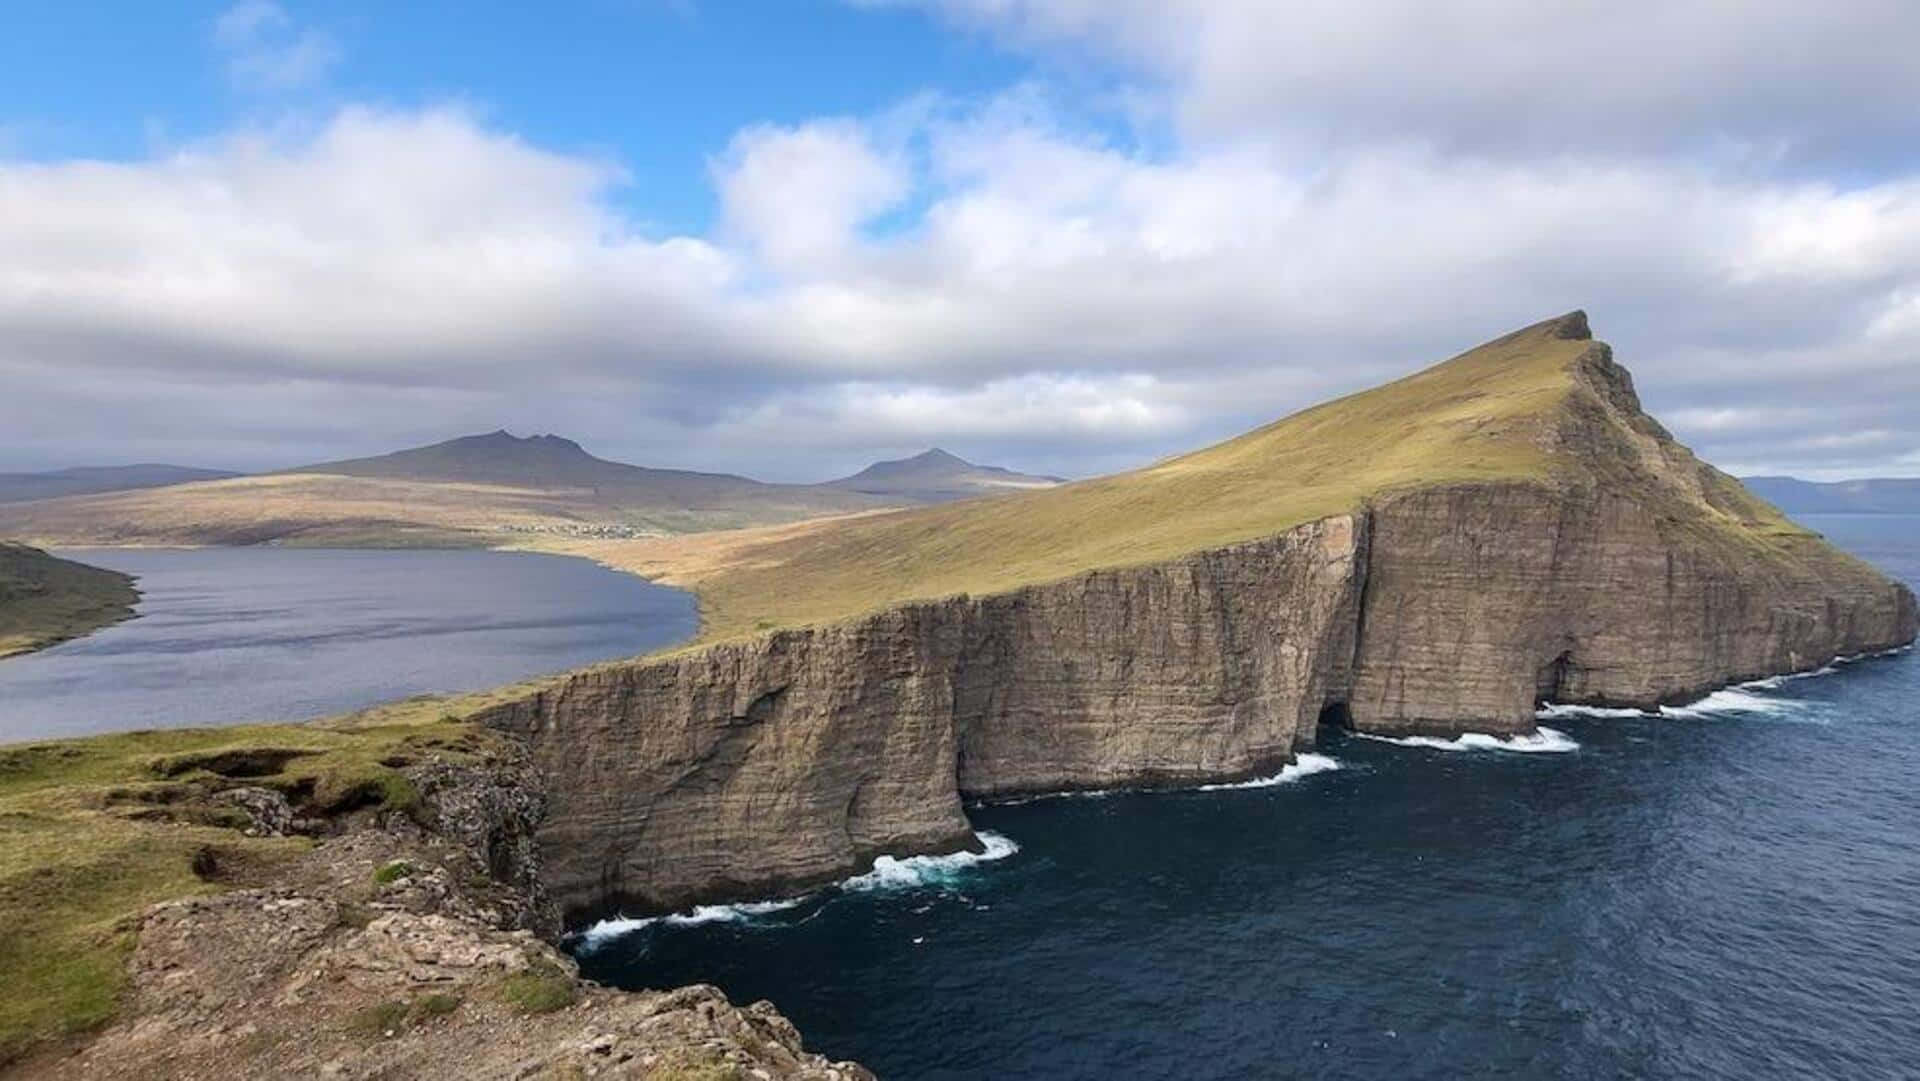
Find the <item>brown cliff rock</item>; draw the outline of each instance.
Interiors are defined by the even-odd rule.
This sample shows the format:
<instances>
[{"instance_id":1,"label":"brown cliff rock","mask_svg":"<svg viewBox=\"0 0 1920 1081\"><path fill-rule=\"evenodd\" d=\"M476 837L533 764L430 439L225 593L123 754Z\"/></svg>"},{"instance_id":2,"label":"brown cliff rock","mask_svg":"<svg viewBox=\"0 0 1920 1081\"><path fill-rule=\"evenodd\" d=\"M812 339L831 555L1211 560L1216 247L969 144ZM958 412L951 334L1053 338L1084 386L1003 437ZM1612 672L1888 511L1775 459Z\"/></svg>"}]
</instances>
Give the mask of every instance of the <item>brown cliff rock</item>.
<instances>
[{"instance_id":1,"label":"brown cliff rock","mask_svg":"<svg viewBox=\"0 0 1920 1081\"><path fill-rule=\"evenodd\" d=\"M829 613L898 579L903 602L870 613L579 673L479 712L475 720L522 735L549 786L548 813L537 839L548 888L569 920L795 892L863 869L876 855L948 850L971 843L963 801L1052 790L1215 781L1274 771L1313 741L1322 716L1372 732L1530 732L1540 701L1654 707L1748 678L1814 668L1835 657L1902 646L1916 634L1913 594L1793 524L1686 450L1641 410L1630 379L1576 313L1507 336L1421 374L1143 472L985 503L969 527L952 507L865 519L761 546L693 584L739 621L762 592L773 611ZM1265 534L1014 587L978 543L998 543L1030 564L1054 553L1096 563L1220 533L1259 532ZM953 581L987 585L985 595L904 599ZM1139 533L1140 545L1085 533L1081 520ZM1219 500L1224 489L1274 503L1270 511ZM1191 514L1176 500L1183 484L1200 486ZM1343 499L1350 510L1313 513Z\"/></svg>"}]
</instances>

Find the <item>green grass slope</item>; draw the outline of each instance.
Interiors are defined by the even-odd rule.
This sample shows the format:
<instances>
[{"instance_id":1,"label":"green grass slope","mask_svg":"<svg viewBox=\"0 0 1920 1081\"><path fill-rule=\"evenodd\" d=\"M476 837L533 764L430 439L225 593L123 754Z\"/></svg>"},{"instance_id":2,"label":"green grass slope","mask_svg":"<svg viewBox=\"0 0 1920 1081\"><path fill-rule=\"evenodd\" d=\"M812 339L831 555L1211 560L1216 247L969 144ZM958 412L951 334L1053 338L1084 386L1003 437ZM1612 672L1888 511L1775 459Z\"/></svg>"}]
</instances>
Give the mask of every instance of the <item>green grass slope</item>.
<instances>
[{"instance_id":1,"label":"green grass slope","mask_svg":"<svg viewBox=\"0 0 1920 1081\"><path fill-rule=\"evenodd\" d=\"M138 597L130 576L58 558L36 548L0 541L0 657L37 649L84 634L131 616Z\"/></svg>"},{"instance_id":2,"label":"green grass slope","mask_svg":"<svg viewBox=\"0 0 1920 1081\"><path fill-rule=\"evenodd\" d=\"M137 732L0 747L0 946L0 1067L43 1041L77 1035L111 1020L117 1009L138 916L150 904L247 885L313 843L306 837L251 837L242 833L246 817L214 797L222 790L246 784L283 791L301 815L320 819L414 808L420 798L399 769L411 759L429 756L455 761L484 759L499 738L443 719L442 711L417 702L319 724Z\"/></svg>"},{"instance_id":3,"label":"green grass slope","mask_svg":"<svg viewBox=\"0 0 1920 1081\"><path fill-rule=\"evenodd\" d=\"M1314 407L1226 442L1128 473L987 500L855 518L781 533L761 543L734 545L721 559L653 564L668 580L690 586L701 596L707 642L770 628L836 620L897 603L962 593L989 594L1108 567L1144 564L1270 535L1409 488L1495 481L1632 483L1661 490L1720 529L1754 537L1803 533L1723 474L1699 462L1640 411L1628 379L1605 346L1590 339L1584 314L1577 312L1525 328L1401 380Z\"/></svg>"}]
</instances>

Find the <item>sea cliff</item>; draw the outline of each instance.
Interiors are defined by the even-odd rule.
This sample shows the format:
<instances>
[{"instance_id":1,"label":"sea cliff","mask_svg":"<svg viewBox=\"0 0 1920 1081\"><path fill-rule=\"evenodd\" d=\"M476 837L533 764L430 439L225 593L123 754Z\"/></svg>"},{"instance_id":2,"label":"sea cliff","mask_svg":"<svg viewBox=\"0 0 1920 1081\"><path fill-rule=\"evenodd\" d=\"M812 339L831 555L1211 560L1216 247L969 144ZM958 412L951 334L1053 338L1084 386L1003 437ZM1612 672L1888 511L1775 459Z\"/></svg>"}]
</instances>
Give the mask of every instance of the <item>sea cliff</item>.
<instances>
[{"instance_id":1,"label":"sea cliff","mask_svg":"<svg viewBox=\"0 0 1920 1081\"><path fill-rule=\"evenodd\" d=\"M877 855L948 850L973 844L965 803L1031 792L1224 781L1276 770L1314 742L1322 721L1374 733L1531 732L1541 702L1647 708L1693 698L1734 681L1815 668L1834 657L1894 648L1915 638L1912 592L1785 520L1685 450L1642 411L1629 378L1573 315L1482 347L1528 357L1537 343L1565 373L1567 390L1514 425L1545 466L1498 477L1369 490L1352 507L1252 539L991 593L908 601L848 619L751 635L670 656L584 671L483 709L473 720L524 739L552 797L538 837L547 886L569 920L792 892L859 871Z\"/></svg>"}]
</instances>

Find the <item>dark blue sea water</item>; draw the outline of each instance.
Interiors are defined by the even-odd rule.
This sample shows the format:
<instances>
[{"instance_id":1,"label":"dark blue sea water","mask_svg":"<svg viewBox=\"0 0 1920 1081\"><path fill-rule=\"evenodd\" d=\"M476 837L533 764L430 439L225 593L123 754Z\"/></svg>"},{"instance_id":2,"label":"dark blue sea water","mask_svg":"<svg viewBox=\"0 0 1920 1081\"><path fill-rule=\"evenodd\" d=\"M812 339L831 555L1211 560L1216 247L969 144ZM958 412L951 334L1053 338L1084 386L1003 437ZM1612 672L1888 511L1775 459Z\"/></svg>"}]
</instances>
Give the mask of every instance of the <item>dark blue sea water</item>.
<instances>
[{"instance_id":1,"label":"dark blue sea water","mask_svg":"<svg viewBox=\"0 0 1920 1081\"><path fill-rule=\"evenodd\" d=\"M134 574L143 594L137 618L38 653L0 660L0 743L127 729L308 718L417 694L481 689L594 661L646 652L691 635L698 621L691 596L575 558L485 551L355 551L266 548L98 549L61 552L68 557Z\"/></svg>"},{"instance_id":2,"label":"dark blue sea water","mask_svg":"<svg viewBox=\"0 0 1920 1081\"><path fill-rule=\"evenodd\" d=\"M1056 799L976 810L976 825L1019 847L996 861L909 861L787 908L703 910L691 919L652 923L581 952L589 975L628 987L714 981L740 1001L769 997L802 1028L812 1049L862 1060L887 1078L1887 1078L1920 1075L1920 657L1910 654L1849 664L1833 674L1732 691L1662 717L1553 716L1536 752L1408 746L1336 735L1323 749L1339 766L1268 787ZM1920 580L1920 518L1810 518L1810 524L1910 582Z\"/></svg>"}]
</instances>

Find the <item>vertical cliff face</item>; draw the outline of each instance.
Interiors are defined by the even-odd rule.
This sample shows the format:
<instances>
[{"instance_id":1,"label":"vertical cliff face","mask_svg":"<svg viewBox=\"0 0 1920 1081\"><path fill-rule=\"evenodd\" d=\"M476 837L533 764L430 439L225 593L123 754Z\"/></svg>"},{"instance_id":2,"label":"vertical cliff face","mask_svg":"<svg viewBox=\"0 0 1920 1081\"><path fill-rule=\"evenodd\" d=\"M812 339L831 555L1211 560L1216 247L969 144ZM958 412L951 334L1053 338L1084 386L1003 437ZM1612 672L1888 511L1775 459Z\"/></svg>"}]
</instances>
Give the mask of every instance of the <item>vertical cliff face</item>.
<instances>
[{"instance_id":1,"label":"vertical cliff face","mask_svg":"<svg viewBox=\"0 0 1920 1081\"><path fill-rule=\"evenodd\" d=\"M954 850L973 843L962 800L1018 793L1243 777L1279 768L1311 740L1321 705L1345 685L1360 597L1364 518L1344 515L1277 537L1151 567L1095 572L1069 581L991 597L912 605L844 624L783 632L656 661L593 670L481 714L480 721L523 735L550 781L546 824L540 839L546 884L572 920L616 910L660 910L703 900L777 895L845 876L880 854Z\"/></svg>"},{"instance_id":2,"label":"vertical cliff face","mask_svg":"<svg viewBox=\"0 0 1920 1081\"><path fill-rule=\"evenodd\" d=\"M1679 444L1642 409L1630 377L1604 343L1587 341L1584 318L1557 331L1586 344L1568 367L1570 388L1538 435L1550 452L1551 473L1535 481L1419 489L1377 500L1363 625L1351 697L1353 723L1364 730L1453 732L1474 721L1491 730L1530 730L1538 701L1648 708L1692 699L1730 682L1816 667L1833 657L1890 648L1915 637L1914 598L1908 590L1794 525Z\"/></svg>"},{"instance_id":3,"label":"vertical cliff face","mask_svg":"<svg viewBox=\"0 0 1920 1081\"><path fill-rule=\"evenodd\" d=\"M1577 314L1529 328L1407 380L1131 476L993 502L968 540L1001 543L1028 562L1047 555L1035 538L1092 561L1132 548L1073 534L1086 520L1128 522L1151 553L1194 533L1192 521L1166 522L1169 492L1202 485L1200 522L1229 539L1129 566L1097 567L1046 582L925 601L574 675L478 717L524 736L551 792L539 843L548 888L570 918L787 893L861 870L875 855L948 850L972 843L963 801L1042 791L1224 780L1275 770L1313 741L1323 713L1368 732L1531 731L1539 701L1649 706L1693 697L1729 682L1818 666L1833 657L1902 646L1916 634L1913 594L1797 527L1677 444L1641 409L1630 380ZM1008 581L1007 573L953 541L953 507L867 520L745 556L748 569L713 586L739 618L757 590L783 587L770 565L801 577L782 602L804 611L832 612L839 587L870 595L876 559L921 583ZM1276 500L1268 535L1246 540L1262 509L1221 503L1220 492ZM1342 489L1336 461L1371 479ZM1437 481L1419 482L1412 466L1430 459ZM1352 509L1300 517L1332 500ZM1273 479L1300 476L1304 497Z\"/></svg>"},{"instance_id":4,"label":"vertical cliff face","mask_svg":"<svg viewBox=\"0 0 1920 1081\"><path fill-rule=\"evenodd\" d=\"M1386 500L1374 512L1366 596L1349 702L1352 723L1360 730L1385 733L1530 732L1539 702L1647 707L1692 700L1730 682L1817 667L1833 657L1883 650L1913 640L1915 616L1913 594L1861 564L1827 551L1800 560L1740 553L1699 534L1697 524L1667 516L1661 507L1603 490L1507 485L1416 492Z\"/></svg>"}]
</instances>

